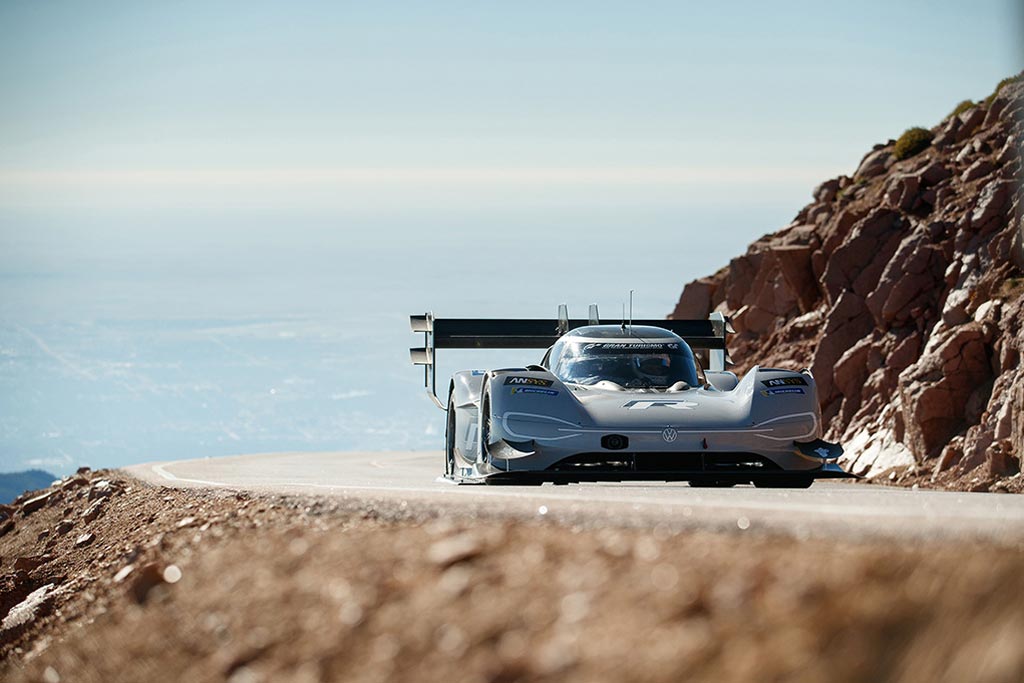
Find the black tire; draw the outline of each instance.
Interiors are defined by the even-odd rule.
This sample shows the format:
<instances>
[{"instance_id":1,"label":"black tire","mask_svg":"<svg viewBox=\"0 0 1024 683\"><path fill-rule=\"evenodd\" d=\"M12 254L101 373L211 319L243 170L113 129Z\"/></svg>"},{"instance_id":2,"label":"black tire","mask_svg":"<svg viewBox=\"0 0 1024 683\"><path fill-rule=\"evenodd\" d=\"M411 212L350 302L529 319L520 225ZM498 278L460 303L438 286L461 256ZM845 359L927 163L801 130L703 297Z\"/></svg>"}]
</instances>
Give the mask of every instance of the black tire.
<instances>
[{"instance_id":1,"label":"black tire","mask_svg":"<svg viewBox=\"0 0 1024 683\"><path fill-rule=\"evenodd\" d=\"M753 480L754 486L758 488L785 488L804 489L808 488L813 484L814 480L813 476L795 474L797 475L791 475Z\"/></svg>"},{"instance_id":2,"label":"black tire","mask_svg":"<svg viewBox=\"0 0 1024 683\"><path fill-rule=\"evenodd\" d=\"M448 404L446 423L446 432L445 439L446 443L445 456L445 476L451 476L455 474L455 442L456 420L454 403L450 397Z\"/></svg>"},{"instance_id":3,"label":"black tire","mask_svg":"<svg viewBox=\"0 0 1024 683\"><path fill-rule=\"evenodd\" d=\"M486 462L488 454L486 447L488 442L491 429L491 417L490 408L489 385L485 384L482 390L480 404L478 419L478 454L480 462Z\"/></svg>"}]
</instances>

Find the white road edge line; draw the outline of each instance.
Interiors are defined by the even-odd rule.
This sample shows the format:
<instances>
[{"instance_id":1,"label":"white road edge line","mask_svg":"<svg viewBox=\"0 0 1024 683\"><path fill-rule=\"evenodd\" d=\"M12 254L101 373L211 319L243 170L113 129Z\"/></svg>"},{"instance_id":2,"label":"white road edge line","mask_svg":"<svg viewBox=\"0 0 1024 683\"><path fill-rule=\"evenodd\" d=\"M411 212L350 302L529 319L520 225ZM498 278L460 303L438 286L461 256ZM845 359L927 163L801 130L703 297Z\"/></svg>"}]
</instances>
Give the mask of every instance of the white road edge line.
<instances>
[{"instance_id":1,"label":"white road edge line","mask_svg":"<svg viewBox=\"0 0 1024 683\"><path fill-rule=\"evenodd\" d=\"M339 490L400 490L407 493L426 494L435 493L437 488L421 488L410 486L368 486L353 484L316 483L312 481L272 481L270 485L281 486L289 486L295 488L310 486L314 488L329 488ZM186 477L181 477L166 470L163 465L153 465L150 469L169 481L183 481L189 483L199 483L209 486L219 486L227 488L248 488L247 484L228 483L221 481L211 481L207 479L193 479ZM186 463L191 461L184 460L180 463Z\"/></svg>"},{"instance_id":2,"label":"white road edge line","mask_svg":"<svg viewBox=\"0 0 1024 683\"><path fill-rule=\"evenodd\" d=\"M230 485L225 483L179 477L169 472L161 465L154 465L150 468L163 478L170 481L176 481L201 484L205 485L221 487L229 487Z\"/></svg>"}]
</instances>

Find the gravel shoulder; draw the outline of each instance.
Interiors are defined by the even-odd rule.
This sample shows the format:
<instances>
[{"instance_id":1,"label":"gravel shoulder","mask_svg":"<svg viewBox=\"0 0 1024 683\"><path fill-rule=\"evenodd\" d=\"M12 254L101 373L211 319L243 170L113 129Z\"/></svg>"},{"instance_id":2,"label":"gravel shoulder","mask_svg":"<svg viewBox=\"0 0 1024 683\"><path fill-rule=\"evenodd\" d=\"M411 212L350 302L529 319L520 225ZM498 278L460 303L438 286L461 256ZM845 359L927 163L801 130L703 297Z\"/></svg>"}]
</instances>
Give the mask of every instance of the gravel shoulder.
<instances>
[{"instance_id":1,"label":"gravel shoulder","mask_svg":"<svg viewBox=\"0 0 1024 683\"><path fill-rule=\"evenodd\" d=\"M1024 548L1017 544L799 538L739 529L719 532L654 527L579 526L546 516L507 518L481 516L466 508L453 516L440 516L437 507L384 499L267 495L221 490L165 488L115 472L84 472L0 511L0 678L6 681L228 680L235 681L519 681L679 681L1018 681L1024 678L1024 607Z\"/></svg>"}]
</instances>

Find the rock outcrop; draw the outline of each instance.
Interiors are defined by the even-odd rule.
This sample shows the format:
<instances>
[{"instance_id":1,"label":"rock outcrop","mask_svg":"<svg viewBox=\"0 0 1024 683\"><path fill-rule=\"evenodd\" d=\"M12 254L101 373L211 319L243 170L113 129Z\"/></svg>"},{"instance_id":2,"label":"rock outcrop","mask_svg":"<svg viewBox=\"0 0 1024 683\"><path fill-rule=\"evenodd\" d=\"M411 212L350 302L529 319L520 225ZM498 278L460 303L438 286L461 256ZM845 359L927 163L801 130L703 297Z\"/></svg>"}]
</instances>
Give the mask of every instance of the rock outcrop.
<instances>
[{"instance_id":1,"label":"rock outcrop","mask_svg":"<svg viewBox=\"0 0 1024 683\"><path fill-rule=\"evenodd\" d=\"M814 190L814 200L785 228L759 239L718 273L686 284L671 318L700 318L715 310L731 315L737 334L729 343L740 372L754 365L812 368L829 437L846 445L848 468L870 476L893 472L947 485L985 488L1020 472L1024 449L1024 228L1021 213L1021 154L1024 84L1020 77L1000 87L991 98L935 126L931 145L906 159L896 159L894 139L874 147L851 175L828 180Z\"/></svg>"}]
</instances>

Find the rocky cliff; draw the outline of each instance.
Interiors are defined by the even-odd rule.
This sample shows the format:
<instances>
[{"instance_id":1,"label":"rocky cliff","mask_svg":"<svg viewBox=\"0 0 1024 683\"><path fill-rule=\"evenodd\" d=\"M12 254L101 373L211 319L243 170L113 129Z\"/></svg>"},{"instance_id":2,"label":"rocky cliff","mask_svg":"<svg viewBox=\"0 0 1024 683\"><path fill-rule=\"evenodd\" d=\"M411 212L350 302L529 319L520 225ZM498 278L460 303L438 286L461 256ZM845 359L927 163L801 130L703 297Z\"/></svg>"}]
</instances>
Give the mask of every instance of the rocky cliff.
<instances>
[{"instance_id":1,"label":"rocky cliff","mask_svg":"<svg viewBox=\"0 0 1024 683\"><path fill-rule=\"evenodd\" d=\"M702 318L715 309L731 315L737 334L729 342L739 372L753 365L810 368L816 378L828 437L845 445L848 468L868 476L981 490L1022 488L1021 459L1024 455L1024 247L1020 183L1024 83L1019 76L1005 82L984 102L963 104L931 130L914 129L869 151L853 174L828 180L814 190L813 199L786 228L760 238L716 274L687 283L671 318Z\"/></svg>"}]
</instances>

